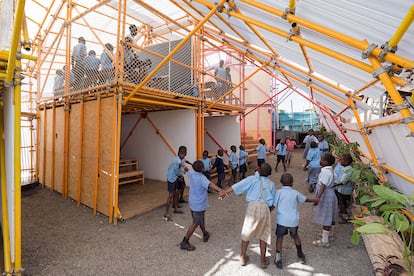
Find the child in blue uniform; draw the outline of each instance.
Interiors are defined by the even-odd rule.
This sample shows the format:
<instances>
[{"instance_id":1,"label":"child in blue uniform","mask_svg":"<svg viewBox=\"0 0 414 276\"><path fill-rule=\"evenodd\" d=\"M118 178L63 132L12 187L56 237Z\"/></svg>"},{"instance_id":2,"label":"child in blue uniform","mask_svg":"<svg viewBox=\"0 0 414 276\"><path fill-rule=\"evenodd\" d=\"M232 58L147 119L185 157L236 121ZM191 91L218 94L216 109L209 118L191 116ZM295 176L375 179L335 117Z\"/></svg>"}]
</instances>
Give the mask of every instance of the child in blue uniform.
<instances>
[{"instance_id":1,"label":"child in blue uniform","mask_svg":"<svg viewBox=\"0 0 414 276\"><path fill-rule=\"evenodd\" d=\"M313 244L318 247L322 247L329 248L329 237L330 231L335 222L338 206L337 198L335 194L334 187L334 182L335 178L334 171L332 166L335 162L335 157L330 154L326 154L321 157L320 164L322 168L318 178L315 194L318 200L317 204L313 206L312 214L315 222L323 226L322 229L322 239L313 241Z\"/></svg>"},{"instance_id":2,"label":"child in blue uniform","mask_svg":"<svg viewBox=\"0 0 414 276\"><path fill-rule=\"evenodd\" d=\"M284 172L286 172L286 164L285 160L287 148L286 144L284 139L281 139L279 143L276 147L277 162L275 168L275 170L277 173L279 164L281 161L284 169Z\"/></svg>"},{"instance_id":3,"label":"child in blue uniform","mask_svg":"<svg viewBox=\"0 0 414 276\"><path fill-rule=\"evenodd\" d=\"M205 212L208 207L208 202L207 189L210 187L218 192L220 197L222 198L226 196L223 190L208 180L203 173L204 169L203 161L198 160L194 162L193 167L194 171L189 171L188 174L190 180L189 201L189 206L191 211L192 219L192 223L189 227L185 236L180 244L180 249L190 251L195 250L195 246L192 245L188 242L197 227L199 226L203 234L203 242L208 242L210 235L206 230L205 225Z\"/></svg>"},{"instance_id":4,"label":"child in blue uniform","mask_svg":"<svg viewBox=\"0 0 414 276\"><path fill-rule=\"evenodd\" d=\"M172 160L168 168L167 173L167 184L169 194L167 199L165 212L163 218L167 221L172 221L170 214L170 207L173 203L174 213L178 213L182 214L185 213L181 210L178 210L178 196L179 194L177 188L178 182L178 178L182 176L183 171L187 171L189 169L185 165L184 161L187 153L187 148L184 146L180 146L178 152L177 156Z\"/></svg>"},{"instance_id":5,"label":"child in blue uniform","mask_svg":"<svg viewBox=\"0 0 414 276\"><path fill-rule=\"evenodd\" d=\"M229 195L233 190L235 194L240 195L246 192L246 200L248 203L241 234L242 243L241 246L240 263L242 266L246 265L248 261L247 250L249 241L254 238L258 238L260 241L261 268L267 268L268 264L268 260L266 257L266 247L271 244L271 223L270 212L273 207L274 198L276 190L275 185L268 177L271 173L272 169L268 163L264 163L259 167L259 172L242 180L226 190L225 193Z\"/></svg>"},{"instance_id":6,"label":"child in blue uniform","mask_svg":"<svg viewBox=\"0 0 414 276\"><path fill-rule=\"evenodd\" d=\"M199 160L202 161L204 166L204 170L203 174L205 175L208 180L212 180L211 179L210 171L212 167L211 161L208 155L209 155L209 153L206 149L203 153L202 158Z\"/></svg>"},{"instance_id":7,"label":"child in blue uniform","mask_svg":"<svg viewBox=\"0 0 414 276\"><path fill-rule=\"evenodd\" d=\"M298 234L299 222L299 214L297 205L306 202L316 202L316 199L312 199L308 198L301 193L293 189L293 176L288 173L283 173L280 180L282 188L276 191L274 205L276 208L276 217L277 221L276 232L276 252L275 263L278 268L283 268L282 261L282 251L283 237L289 233L295 244L297 251L297 255L301 263L305 264L305 256L302 250L301 241Z\"/></svg>"},{"instance_id":8,"label":"child in blue uniform","mask_svg":"<svg viewBox=\"0 0 414 276\"><path fill-rule=\"evenodd\" d=\"M318 176L321 170L320 159L320 150L319 150L316 142L312 142L311 141L309 150L306 157L306 163L304 167L304 171L308 170L308 173L307 182L309 185L309 192L313 194L318 178Z\"/></svg>"},{"instance_id":9,"label":"child in blue uniform","mask_svg":"<svg viewBox=\"0 0 414 276\"><path fill-rule=\"evenodd\" d=\"M241 145L239 147L239 178L240 180L245 178L246 177L247 167L247 160L248 154L245 150L245 146Z\"/></svg>"},{"instance_id":10,"label":"child in blue uniform","mask_svg":"<svg viewBox=\"0 0 414 276\"><path fill-rule=\"evenodd\" d=\"M336 176L335 179L335 192L337 196L339 208L339 215L341 219L340 223L346 223L348 219L348 215L347 210L350 204L351 197L353 190L353 184L350 180L352 173L353 172L347 171L353 167L351 165L353 161L351 154L343 154L338 157L339 161L334 170Z\"/></svg>"},{"instance_id":11,"label":"child in blue uniform","mask_svg":"<svg viewBox=\"0 0 414 276\"><path fill-rule=\"evenodd\" d=\"M265 163L266 155L266 154L269 150L269 149L266 145L265 139L261 138L259 141L259 145L256 147L257 155L257 167L260 168L261 164Z\"/></svg>"},{"instance_id":12,"label":"child in blue uniform","mask_svg":"<svg viewBox=\"0 0 414 276\"><path fill-rule=\"evenodd\" d=\"M236 181L237 171L239 162L238 159L236 151L237 151L237 147L234 145L233 145L230 147L231 151L229 158L229 162L231 167L232 181L234 184Z\"/></svg>"}]
</instances>

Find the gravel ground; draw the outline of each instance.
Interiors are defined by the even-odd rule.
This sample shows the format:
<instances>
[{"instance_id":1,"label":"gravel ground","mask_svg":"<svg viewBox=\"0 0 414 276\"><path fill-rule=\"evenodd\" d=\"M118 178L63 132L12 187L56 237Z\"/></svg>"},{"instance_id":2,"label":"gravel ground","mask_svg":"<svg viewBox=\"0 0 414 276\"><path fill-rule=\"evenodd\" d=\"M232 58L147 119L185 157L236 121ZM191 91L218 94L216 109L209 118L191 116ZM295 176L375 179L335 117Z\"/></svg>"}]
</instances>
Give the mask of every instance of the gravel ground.
<instances>
[{"instance_id":1,"label":"gravel ground","mask_svg":"<svg viewBox=\"0 0 414 276\"><path fill-rule=\"evenodd\" d=\"M220 202L215 194L209 196L210 207L206 213L206 228L212 234L209 243L202 243L201 232L198 228L190 241L197 249L191 252L180 250L179 245L192 219L189 210L184 206L185 214L174 216L174 222L167 222L161 219L165 208L161 207L150 212L115 225L108 223L108 217L101 215L93 216L89 207L77 207L75 201L62 199L61 195L38 187L29 192L22 200L22 262L26 275L178 275L373 275L372 266L363 244L354 247L348 240L353 228L348 224L339 224L335 229L335 240L331 242L331 249L317 248L312 245L312 241L318 238L322 228L311 220L311 203L306 203L300 207L301 218L299 231L307 261L306 265L297 263L295 246L289 237L285 238L283 247L284 269L277 269L273 263L275 252L275 236L272 237L272 245L268 252L272 262L266 270L260 268L258 240L254 240L250 243L248 251L250 258L249 264L243 267L239 266L240 232L246 206L244 196L239 197L232 194L228 200ZM295 178L295 188L309 196L304 183L305 174L302 170L301 154L297 151L292 167L287 169ZM272 178L279 188L280 173L273 172ZM275 228L275 214L273 210L273 233ZM269 157L269 162L274 165L274 157Z\"/></svg>"}]
</instances>

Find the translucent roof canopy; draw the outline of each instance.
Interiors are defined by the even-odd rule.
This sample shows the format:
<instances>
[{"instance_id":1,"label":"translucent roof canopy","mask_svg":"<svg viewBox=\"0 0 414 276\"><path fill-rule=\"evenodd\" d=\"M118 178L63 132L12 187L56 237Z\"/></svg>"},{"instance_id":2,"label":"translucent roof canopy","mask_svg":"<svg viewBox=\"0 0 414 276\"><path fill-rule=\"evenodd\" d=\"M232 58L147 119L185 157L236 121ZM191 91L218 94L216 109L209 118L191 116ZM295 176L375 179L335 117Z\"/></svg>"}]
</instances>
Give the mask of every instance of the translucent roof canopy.
<instances>
[{"instance_id":1,"label":"translucent roof canopy","mask_svg":"<svg viewBox=\"0 0 414 276\"><path fill-rule=\"evenodd\" d=\"M308 80L312 80L313 84L330 83L322 88L327 92L339 96L348 91L374 99L381 97L385 90L381 81L375 81L377 71L363 54L371 46L377 51L391 39L399 29L411 5L408 1L359 1L355 0L339 1L314 1L310 0L292 1L243 1L222 1L223 5L204 24L205 37L213 43L225 44L242 53L248 53L252 59L288 73L293 76L288 80L302 91L309 91ZM71 35L74 44L79 36L85 36L87 42L103 44L108 41L118 41L120 37L115 36L119 27L120 33L128 34L128 24L135 24L140 28L151 28L152 44L185 37L216 5L216 1L197 0L193 1L148 1L128 0L125 7L121 1L105 1L71 1L73 6L70 17L72 22ZM42 50L46 51L59 44L59 49L64 49L65 42L57 39L59 32L63 31L63 26L68 23L67 2L44 0L42 1L28 1L26 14L29 19L29 33L34 41L38 38L43 39ZM413 66L414 53L410 46L414 41L414 27L409 27L398 42L396 56L400 61L397 65L403 67L401 74L392 78L397 86L406 86L408 73ZM343 109L335 99L315 93L316 100L338 112ZM118 26L118 19L122 11L126 11L125 24ZM383 59L382 66L395 65L395 59L389 58ZM295 76L306 82L294 81ZM92 32L84 30L92 28Z\"/></svg>"},{"instance_id":2,"label":"translucent roof canopy","mask_svg":"<svg viewBox=\"0 0 414 276\"><path fill-rule=\"evenodd\" d=\"M204 40L214 45L227 47L245 56L259 65L265 64L267 70L277 73L282 82L290 86L300 93L305 93L309 99L321 106L317 110L322 113L340 114L346 121L372 109L373 103L382 101L386 91L398 107L401 121L406 125L397 143L403 143L414 135L413 110L404 104L405 98L400 96L399 90L412 91L414 63L414 28L411 24L414 17L414 4L404 0L382 0L376 1L338 0L277 0L240 0L234 1L178 0L76 1L28 0L26 9L31 39L42 46L41 50L44 54L57 48L61 53L59 58L65 59L65 43L59 34L67 24L71 24L72 46L80 36L84 36L89 44L100 48L108 41L117 42L128 33L128 25L133 24L150 35L150 42L154 44L187 37L202 27ZM365 126L360 121L357 130L362 133L353 136L354 140L366 144L366 149L376 165L379 163L366 136ZM403 174L412 178L413 164L403 169ZM46 55L43 61L45 68L52 58ZM386 161L388 152L382 151L380 159ZM70 1L73 7L69 15L66 6ZM334 124L328 119L324 119L325 123Z\"/></svg>"}]
</instances>

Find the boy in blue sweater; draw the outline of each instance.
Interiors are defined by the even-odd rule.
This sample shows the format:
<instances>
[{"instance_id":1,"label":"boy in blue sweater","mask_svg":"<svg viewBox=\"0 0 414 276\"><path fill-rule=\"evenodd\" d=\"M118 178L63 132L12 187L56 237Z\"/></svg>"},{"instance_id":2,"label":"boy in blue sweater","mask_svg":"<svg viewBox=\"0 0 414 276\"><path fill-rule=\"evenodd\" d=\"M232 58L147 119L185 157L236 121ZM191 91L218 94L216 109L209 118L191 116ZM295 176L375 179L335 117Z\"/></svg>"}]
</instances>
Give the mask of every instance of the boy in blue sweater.
<instances>
[{"instance_id":1,"label":"boy in blue sweater","mask_svg":"<svg viewBox=\"0 0 414 276\"><path fill-rule=\"evenodd\" d=\"M295 244L297 251L297 255L301 263L305 264L305 256L302 250L301 241L298 234L299 222L299 214L297 205L306 202L317 202L317 199L312 199L308 198L296 190L292 189L293 183L293 176L288 173L283 173L280 180L282 188L276 191L274 205L276 208L277 225L276 230L276 254L275 263L278 268L283 268L282 261L282 251L283 237L289 233Z\"/></svg>"},{"instance_id":2,"label":"boy in blue sweater","mask_svg":"<svg viewBox=\"0 0 414 276\"><path fill-rule=\"evenodd\" d=\"M217 153L217 156L213 165L212 169L216 169L217 171L217 183L216 185L221 188L222 188L222 183L225 178L225 169L228 169L228 167L225 163L224 165L223 156L223 150L219 149Z\"/></svg>"},{"instance_id":3,"label":"boy in blue sweater","mask_svg":"<svg viewBox=\"0 0 414 276\"><path fill-rule=\"evenodd\" d=\"M203 173L204 169L204 163L200 160L194 161L193 167L194 171L189 171L188 174L190 181L189 202L189 206L191 211L192 219L192 223L189 227L185 236L180 244L180 249L191 251L195 250L195 246L192 245L188 242L197 227L199 226L203 234L203 242L208 242L210 235L206 230L205 225L205 213L208 207L208 201L207 190L209 187L215 190L219 193L219 198L224 198L226 195L223 190L208 180Z\"/></svg>"}]
</instances>

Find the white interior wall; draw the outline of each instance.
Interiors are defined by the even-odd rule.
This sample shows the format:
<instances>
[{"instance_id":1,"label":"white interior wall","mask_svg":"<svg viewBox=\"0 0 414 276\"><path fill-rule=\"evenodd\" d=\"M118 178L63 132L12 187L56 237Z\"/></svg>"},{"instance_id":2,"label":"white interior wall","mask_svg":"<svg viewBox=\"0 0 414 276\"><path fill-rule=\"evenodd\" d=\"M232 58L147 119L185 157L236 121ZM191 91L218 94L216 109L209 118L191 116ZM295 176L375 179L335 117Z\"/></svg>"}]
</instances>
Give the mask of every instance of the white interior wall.
<instances>
[{"instance_id":1,"label":"white interior wall","mask_svg":"<svg viewBox=\"0 0 414 276\"><path fill-rule=\"evenodd\" d=\"M145 178L160 180L165 181L168 166L175 155L164 142L161 137L147 119L141 119L137 127L121 151L121 156L138 158L139 168L145 171ZM154 124L158 128L159 132L173 148L176 153L178 151L178 147L182 145L187 146L187 154L186 159L192 162L196 159L196 116L193 110L185 109L187 110L180 110L156 112L147 113L147 116ZM138 114L131 114L122 116L122 121L121 144L123 143L137 120L142 115Z\"/></svg>"},{"instance_id":2,"label":"white interior wall","mask_svg":"<svg viewBox=\"0 0 414 276\"><path fill-rule=\"evenodd\" d=\"M225 116L205 117L205 127L206 131L211 134L214 140L207 134L205 136L205 149L212 153L216 154L218 149L220 145L230 153L230 146L234 145L238 148L241 142L240 125L239 116L234 115L230 116ZM225 154L223 159L228 160L228 156ZM216 141L220 144L218 146L215 141Z\"/></svg>"}]
</instances>

